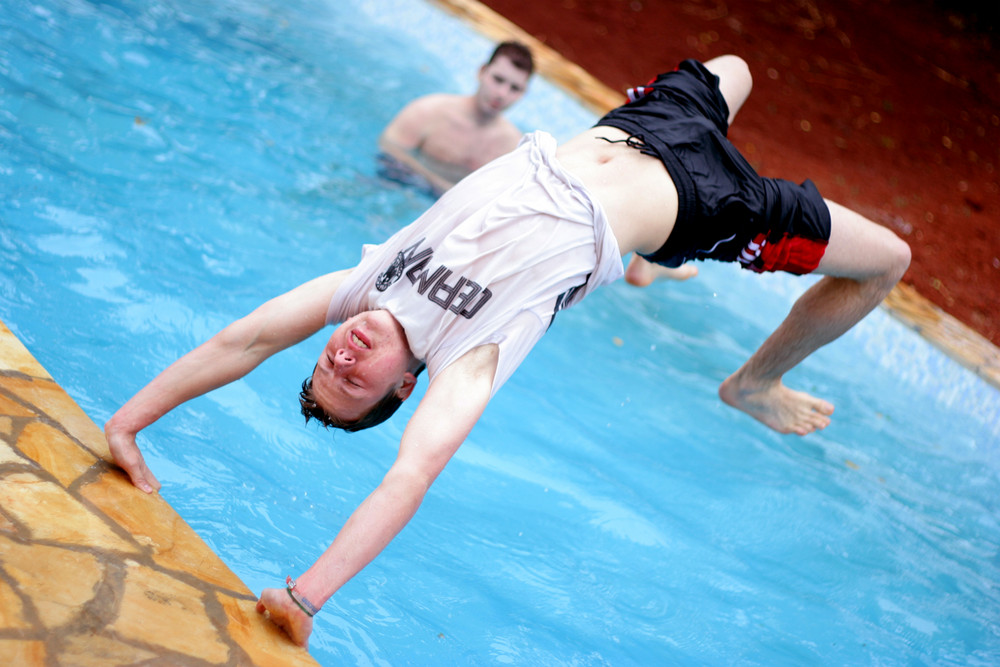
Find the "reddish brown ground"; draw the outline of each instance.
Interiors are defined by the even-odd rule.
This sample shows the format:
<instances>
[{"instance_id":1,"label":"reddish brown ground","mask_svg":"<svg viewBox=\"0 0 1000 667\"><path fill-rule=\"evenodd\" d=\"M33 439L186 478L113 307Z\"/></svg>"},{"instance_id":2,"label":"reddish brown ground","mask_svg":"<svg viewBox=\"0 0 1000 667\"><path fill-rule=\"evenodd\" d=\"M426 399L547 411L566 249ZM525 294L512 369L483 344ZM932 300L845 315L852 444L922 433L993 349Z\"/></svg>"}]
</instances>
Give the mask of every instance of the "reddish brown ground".
<instances>
[{"instance_id":1,"label":"reddish brown ground","mask_svg":"<svg viewBox=\"0 0 1000 667\"><path fill-rule=\"evenodd\" d=\"M995 15L996 9L948 10L930 0L481 0L485 4L616 90L641 83L689 56L704 59L730 52L748 60L755 80L754 91L732 128L730 137L763 175L814 180L825 195L898 232L913 248L913 262L904 280L935 304L1000 346L1000 79Z\"/></svg>"}]
</instances>

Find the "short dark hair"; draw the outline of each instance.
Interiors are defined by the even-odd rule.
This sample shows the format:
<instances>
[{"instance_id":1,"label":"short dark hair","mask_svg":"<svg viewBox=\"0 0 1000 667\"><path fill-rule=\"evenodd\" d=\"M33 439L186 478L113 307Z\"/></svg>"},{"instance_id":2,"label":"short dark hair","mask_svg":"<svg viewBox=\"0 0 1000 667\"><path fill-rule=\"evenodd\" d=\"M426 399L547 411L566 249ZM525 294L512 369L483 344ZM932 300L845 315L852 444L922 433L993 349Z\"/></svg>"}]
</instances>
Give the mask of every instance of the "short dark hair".
<instances>
[{"instance_id":1,"label":"short dark hair","mask_svg":"<svg viewBox=\"0 0 1000 667\"><path fill-rule=\"evenodd\" d=\"M358 419L353 421L345 420L330 414L317 404L312 393L312 384L313 376L312 374L303 381L299 395L300 408L307 424L312 418L327 428L334 428L349 432L355 432L376 426L391 417L404 401L396 395L396 390L392 389L375 404L370 411ZM413 374L417 377L426 365L420 362Z\"/></svg>"},{"instance_id":2,"label":"short dark hair","mask_svg":"<svg viewBox=\"0 0 1000 667\"><path fill-rule=\"evenodd\" d=\"M507 57L515 67L526 72L530 77L533 73L534 69L534 62L532 54L529 48L519 42L513 41L506 41L499 44L495 49L489 60L487 61L487 65L493 63L496 58L500 56Z\"/></svg>"}]
</instances>

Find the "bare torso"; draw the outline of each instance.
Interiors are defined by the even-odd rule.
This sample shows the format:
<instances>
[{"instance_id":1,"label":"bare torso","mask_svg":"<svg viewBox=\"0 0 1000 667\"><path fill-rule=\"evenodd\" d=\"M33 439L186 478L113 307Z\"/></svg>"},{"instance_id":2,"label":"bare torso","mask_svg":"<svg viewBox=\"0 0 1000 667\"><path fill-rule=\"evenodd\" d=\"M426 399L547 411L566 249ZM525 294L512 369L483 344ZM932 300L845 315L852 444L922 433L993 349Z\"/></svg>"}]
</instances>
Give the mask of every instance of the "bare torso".
<instances>
[{"instance_id":1,"label":"bare torso","mask_svg":"<svg viewBox=\"0 0 1000 667\"><path fill-rule=\"evenodd\" d=\"M652 253L663 245L673 228L678 208L678 195L672 180L661 162L624 143L610 143L604 140L619 141L627 139L628 133L612 127L594 127L558 147L557 158L562 166L582 181L604 209L623 255L636 250L645 253Z\"/></svg>"},{"instance_id":2,"label":"bare torso","mask_svg":"<svg viewBox=\"0 0 1000 667\"><path fill-rule=\"evenodd\" d=\"M424 129L423 136L417 148L428 165L442 172L447 171L449 180L456 181L494 159L512 150L520 139L520 131L509 121L499 114L488 119L476 116L473 99L442 95L437 106L437 112L431 116Z\"/></svg>"}]
</instances>

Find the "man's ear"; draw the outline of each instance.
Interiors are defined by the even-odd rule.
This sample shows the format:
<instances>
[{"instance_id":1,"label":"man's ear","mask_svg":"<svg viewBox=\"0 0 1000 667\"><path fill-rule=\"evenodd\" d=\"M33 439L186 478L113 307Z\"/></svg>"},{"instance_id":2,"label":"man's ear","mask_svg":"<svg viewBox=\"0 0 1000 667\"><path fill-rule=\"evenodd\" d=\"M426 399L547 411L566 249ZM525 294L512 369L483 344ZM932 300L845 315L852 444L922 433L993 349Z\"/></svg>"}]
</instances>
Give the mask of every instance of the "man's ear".
<instances>
[{"instance_id":1,"label":"man's ear","mask_svg":"<svg viewBox=\"0 0 1000 667\"><path fill-rule=\"evenodd\" d=\"M401 386L396 390L395 394L401 401L405 401L411 394L414 389L417 382L417 378L413 373L405 372Z\"/></svg>"}]
</instances>

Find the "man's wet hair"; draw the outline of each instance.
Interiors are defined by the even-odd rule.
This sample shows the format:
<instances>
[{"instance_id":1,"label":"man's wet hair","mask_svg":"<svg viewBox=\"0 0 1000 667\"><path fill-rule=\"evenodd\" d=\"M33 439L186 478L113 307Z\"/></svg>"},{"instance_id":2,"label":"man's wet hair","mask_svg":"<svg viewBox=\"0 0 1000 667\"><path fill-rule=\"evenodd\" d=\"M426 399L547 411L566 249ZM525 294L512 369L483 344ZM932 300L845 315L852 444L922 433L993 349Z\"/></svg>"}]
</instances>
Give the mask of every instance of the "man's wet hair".
<instances>
[{"instance_id":1,"label":"man's wet hair","mask_svg":"<svg viewBox=\"0 0 1000 667\"><path fill-rule=\"evenodd\" d=\"M529 48L519 42L513 41L507 41L499 44L494 51L487 64L488 65L494 62L498 56L502 56L507 57L515 67L526 72L530 77L534 71L534 62L532 54Z\"/></svg>"},{"instance_id":2,"label":"man's wet hair","mask_svg":"<svg viewBox=\"0 0 1000 667\"><path fill-rule=\"evenodd\" d=\"M312 374L303 381L299 397L301 411L307 424L312 418L327 428L333 428L352 433L376 426L390 418L399 408L403 400L396 395L396 389L391 390L373 406L370 411L358 419L353 421L345 420L330 414L317 404L312 393L312 384L313 376ZM418 377L425 367L425 363L420 363L413 374Z\"/></svg>"}]
</instances>

